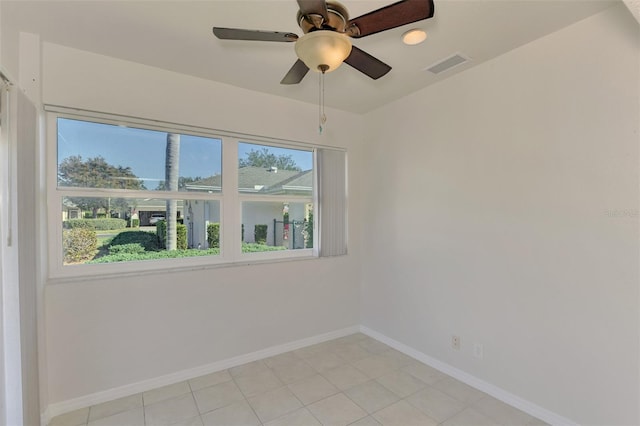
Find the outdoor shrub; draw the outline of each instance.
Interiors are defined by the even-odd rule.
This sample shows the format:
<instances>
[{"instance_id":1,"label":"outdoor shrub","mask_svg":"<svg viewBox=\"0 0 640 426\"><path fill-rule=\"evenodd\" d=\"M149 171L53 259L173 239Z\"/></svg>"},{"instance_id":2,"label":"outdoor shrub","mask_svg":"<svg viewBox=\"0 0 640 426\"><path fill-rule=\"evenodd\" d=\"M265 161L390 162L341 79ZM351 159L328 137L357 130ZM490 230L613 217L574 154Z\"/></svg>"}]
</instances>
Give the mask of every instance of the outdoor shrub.
<instances>
[{"instance_id":1,"label":"outdoor shrub","mask_svg":"<svg viewBox=\"0 0 640 426\"><path fill-rule=\"evenodd\" d=\"M307 219L304 223L304 230L305 248L313 248L313 212L309 212L309 214L308 221Z\"/></svg>"},{"instance_id":2,"label":"outdoor shrub","mask_svg":"<svg viewBox=\"0 0 640 426\"><path fill-rule=\"evenodd\" d=\"M242 243L242 253L253 253L257 252L276 251L285 250L288 248L281 246L268 246L264 244L246 243Z\"/></svg>"},{"instance_id":3,"label":"outdoor shrub","mask_svg":"<svg viewBox=\"0 0 640 426\"><path fill-rule=\"evenodd\" d=\"M177 242L176 240L177 249L182 250L187 249L188 246L186 225L181 224L177 222L176 236ZM166 221L158 221L156 225L156 232L159 243L162 248L166 248Z\"/></svg>"},{"instance_id":4,"label":"outdoor shrub","mask_svg":"<svg viewBox=\"0 0 640 426\"><path fill-rule=\"evenodd\" d=\"M163 220L161 220L156 223L156 234L159 242L159 246L162 248L166 248L166 222Z\"/></svg>"},{"instance_id":5,"label":"outdoor shrub","mask_svg":"<svg viewBox=\"0 0 640 426\"><path fill-rule=\"evenodd\" d=\"M176 245L178 250L185 250L188 248L187 235L187 226L180 223L177 224L176 235L176 240L177 238Z\"/></svg>"},{"instance_id":6,"label":"outdoor shrub","mask_svg":"<svg viewBox=\"0 0 640 426\"><path fill-rule=\"evenodd\" d=\"M207 240L209 248L219 248L219 239L220 223L209 223L207 227Z\"/></svg>"},{"instance_id":7,"label":"outdoor shrub","mask_svg":"<svg viewBox=\"0 0 640 426\"><path fill-rule=\"evenodd\" d=\"M129 254L134 254L141 253L145 252L145 248L139 243L128 243L130 244L114 245L109 246L109 254L111 255L124 253Z\"/></svg>"},{"instance_id":8,"label":"outdoor shrub","mask_svg":"<svg viewBox=\"0 0 640 426\"><path fill-rule=\"evenodd\" d=\"M141 220L133 218L135 219L131 219L131 228L139 228L140 224L140 221Z\"/></svg>"},{"instance_id":9,"label":"outdoor shrub","mask_svg":"<svg viewBox=\"0 0 640 426\"><path fill-rule=\"evenodd\" d=\"M127 226L127 221L123 219L113 218L105 218L101 219L74 219L68 220L64 222L64 229L84 228L88 228L100 231L103 230L114 230L125 229Z\"/></svg>"},{"instance_id":10,"label":"outdoor shrub","mask_svg":"<svg viewBox=\"0 0 640 426\"><path fill-rule=\"evenodd\" d=\"M210 248L206 250L191 249L168 251L164 250L160 251L146 251L138 253L130 253L122 252L108 255L98 258L92 260L86 263L109 263L158 259L177 258L193 257L197 256L220 255L220 248ZM250 243L242 243L242 253L248 253L285 250L285 247L277 246L276 247Z\"/></svg>"},{"instance_id":11,"label":"outdoor shrub","mask_svg":"<svg viewBox=\"0 0 640 426\"><path fill-rule=\"evenodd\" d=\"M140 231L124 231L115 236L111 241L109 247L110 253L114 246L139 245L146 251L156 251L160 249L157 236L150 232Z\"/></svg>"},{"instance_id":12,"label":"outdoor shrub","mask_svg":"<svg viewBox=\"0 0 640 426\"><path fill-rule=\"evenodd\" d=\"M95 254L98 242L96 233L93 229L78 227L63 232L63 237L64 259L66 263L73 263L80 262L91 259Z\"/></svg>"},{"instance_id":13,"label":"outdoor shrub","mask_svg":"<svg viewBox=\"0 0 640 426\"><path fill-rule=\"evenodd\" d=\"M150 260L155 259L180 258L213 255L219 255L220 251L219 249L209 249L205 250L191 249L184 250L162 251L135 253L124 253L112 254L95 259L87 263L110 263L130 261Z\"/></svg>"},{"instance_id":14,"label":"outdoor shrub","mask_svg":"<svg viewBox=\"0 0 640 426\"><path fill-rule=\"evenodd\" d=\"M264 224L257 224L254 228L254 238L256 243L259 244L266 244L267 240L267 233L268 225Z\"/></svg>"}]
</instances>

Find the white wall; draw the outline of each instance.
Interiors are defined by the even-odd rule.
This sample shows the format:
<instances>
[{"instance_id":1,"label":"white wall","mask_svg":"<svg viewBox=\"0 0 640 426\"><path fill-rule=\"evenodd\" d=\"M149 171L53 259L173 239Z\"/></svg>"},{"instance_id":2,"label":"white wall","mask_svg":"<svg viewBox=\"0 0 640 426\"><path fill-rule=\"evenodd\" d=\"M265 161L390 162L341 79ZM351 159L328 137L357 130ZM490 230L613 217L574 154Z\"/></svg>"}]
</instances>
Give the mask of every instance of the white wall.
<instances>
[{"instance_id":1,"label":"white wall","mask_svg":"<svg viewBox=\"0 0 640 426\"><path fill-rule=\"evenodd\" d=\"M366 115L369 130L362 193L368 194L364 200L363 253L362 323L372 329L580 424L639 424L639 183L639 36L637 23L622 4ZM484 344L484 360L473 358L473 343ZM461 336L462 350L453 352L450 344L452 334Z\"/></svg>"},{"instance_id":2,"label":"white wall","mask_svg":"<svg viewBox=\"0 0 640 426\"><path fill-rule=\"evenodd\" d=\"M273 346L358 324L360 267L359 248L356 244L346 257L194 271L52 283L45 288L50 403L56 403L199 366ZM349 113L330 111L328 128L323 136L317 136L317 109L313 106L51 44L45 44L43 59L43 95L45 103L82 108L273 137L346 147L359 159L361 118ZM359 216L359 200L356 194L351 200L352 214ZM350 235L354 242L361 239L355 226ZM355 174L351 181L354 186L360 185ZM355 170L360 167L359 160L354 160Z\"/></svg>"}]
</instances>

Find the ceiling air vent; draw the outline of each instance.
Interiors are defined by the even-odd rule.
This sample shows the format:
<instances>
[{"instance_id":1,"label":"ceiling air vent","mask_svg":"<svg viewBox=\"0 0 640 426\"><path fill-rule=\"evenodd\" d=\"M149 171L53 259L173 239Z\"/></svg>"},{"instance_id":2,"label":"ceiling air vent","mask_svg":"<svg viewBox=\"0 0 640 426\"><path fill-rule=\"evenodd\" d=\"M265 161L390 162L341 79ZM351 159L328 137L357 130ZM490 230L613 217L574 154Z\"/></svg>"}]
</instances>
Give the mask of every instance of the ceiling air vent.
<instances>
[{"instance_id":1,"label":"ceiling air vent","mask_svg":"<svg viewBox=\"0 0 640 426\"><path fill-rule=\"evenodd\" d=\"M471 59L461 54L457 53L453 55L430 66L424 69L434 74L438 74L453 68L469 61Z\"/></svg>"}]
</instances>

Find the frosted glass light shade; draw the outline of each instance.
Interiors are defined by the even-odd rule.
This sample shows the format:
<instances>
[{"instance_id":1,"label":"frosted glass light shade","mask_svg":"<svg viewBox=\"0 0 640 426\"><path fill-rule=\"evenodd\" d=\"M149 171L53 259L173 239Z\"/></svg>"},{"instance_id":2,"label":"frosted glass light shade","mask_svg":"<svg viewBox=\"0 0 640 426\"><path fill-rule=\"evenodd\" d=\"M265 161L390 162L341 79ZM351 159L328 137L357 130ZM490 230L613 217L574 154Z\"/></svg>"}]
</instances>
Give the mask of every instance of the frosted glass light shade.
<instances>
[{"instance_id":1,"label":"frosted glass light shade","mask_svg":"<svg viewBox=\"0 0 640 426\"><path fill-rule=\"evenodd\" d=\"M327 30L318 30L304 35L297 40L295 46L296 55L306 64L308 68L317 72L321 71L319 67L323 65L329 66L326 72L332 71L338 68L351 52L352 45L348 37L343 34Z\"/></svg>"},{"instance_id":2,"label":"frosted glass light shade","mask_svg":"<svg viewBox=\"0 0 640 426\"><path fill-rule=\"evenodd\" d=\"M403 42L408 45L416 45L421 43L426 40L427 36L426 32L420 29L413 29L404 33L402 37Z\"/></svg>"}]
</instances>

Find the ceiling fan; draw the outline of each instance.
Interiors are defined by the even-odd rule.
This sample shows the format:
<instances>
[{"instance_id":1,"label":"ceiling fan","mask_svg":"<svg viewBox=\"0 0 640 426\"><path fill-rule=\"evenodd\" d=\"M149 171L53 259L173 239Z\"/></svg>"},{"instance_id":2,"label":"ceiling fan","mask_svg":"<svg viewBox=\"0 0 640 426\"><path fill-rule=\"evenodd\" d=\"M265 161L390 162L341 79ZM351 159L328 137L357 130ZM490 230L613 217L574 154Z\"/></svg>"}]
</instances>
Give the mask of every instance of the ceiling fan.
<instances>
[{"instance_id":1,"label":"ceiling fan","mask_svg":"<svg viewBox=\"0 0 640 426\"><path fill-rule=\"evenodd\" d=\"M350 20L347 9L337 1L329 0L297 0L299 7L297 21L304 34L300 37L294 33L213 27L213 34L220 39L280 42L295 42L295 49L298 59L282 80L281 84L299 84L310 69L323 73L332 71L344 62L373 79L378 79L390 71L392 67L351 44L350 38L357 39L404 25L433 17L434 13L433 0L402 0Z\"/></svg>"}]
</instances>

